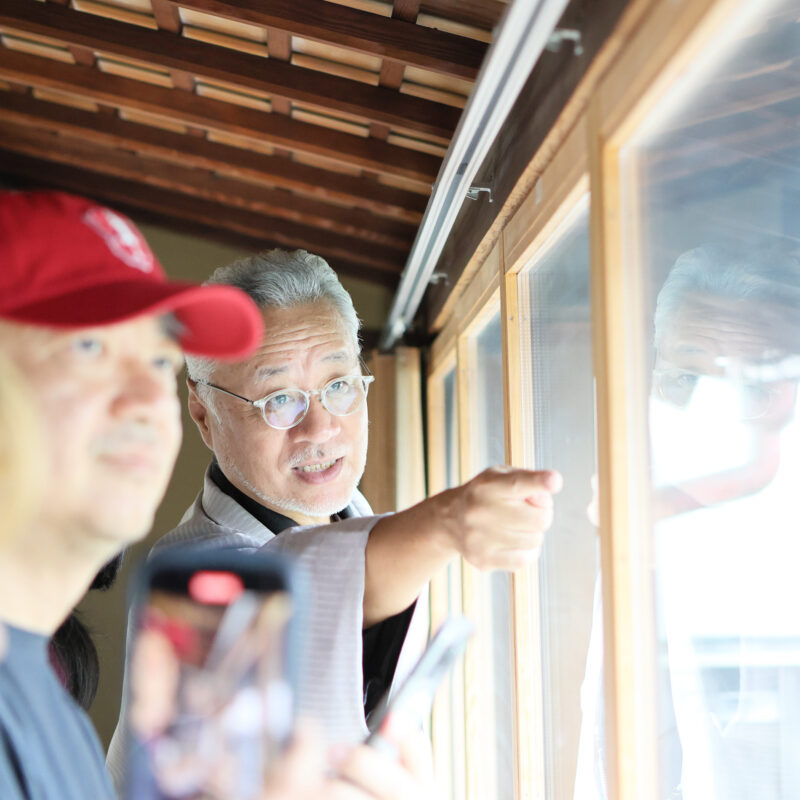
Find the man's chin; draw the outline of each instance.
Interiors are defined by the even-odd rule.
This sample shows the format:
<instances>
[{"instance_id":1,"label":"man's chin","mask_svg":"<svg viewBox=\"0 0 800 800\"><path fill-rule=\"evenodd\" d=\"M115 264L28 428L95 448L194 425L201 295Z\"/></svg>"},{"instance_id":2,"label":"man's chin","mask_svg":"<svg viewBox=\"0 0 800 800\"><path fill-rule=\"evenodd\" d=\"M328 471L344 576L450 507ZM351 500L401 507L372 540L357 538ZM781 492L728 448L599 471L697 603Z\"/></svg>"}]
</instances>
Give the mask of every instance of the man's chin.
<instances>
[{"instance_id":1,"label":"man's chin","mask_svg":"<svg viewBox=\"0 0 800 800\"><path fill-rule=\"evenodd\" d=\"M290 501L291 509L286 510L285 514L291 518L293 513L301 514L305 516L319 518L328 518L340 512L350 504L351 496L344 498L335 498L325 502L304 502L299 498L293 502Z\"/></svg>"},{"instance_id":2,"label":"man's chin","mask_svg":"<svg viewBox=\"0 0 800 800\"><path fill-rule=\"evenodd\" d=\"M146 537L152 528L154 521L154 513L150 511L127 510L121 507L118 514L111 516L105 515L95 519L91 529L97 539L101 539L115 546L114 552L116 553L128 544L132 544Z\"/></svg>"},{"instance_id":3,"label":"man's chin","mask_svg":"<svg viewBox=\"0 0 800 800\"><path fill-rule=\"evenodd\" d=\"M300 514L311 517L327 518L341 511L349 505L355 490L355 485L327 492L318 490L293 493L282 502L284 509L283 513L291 518L293 514Z\"/></svg>"}]
</instances>

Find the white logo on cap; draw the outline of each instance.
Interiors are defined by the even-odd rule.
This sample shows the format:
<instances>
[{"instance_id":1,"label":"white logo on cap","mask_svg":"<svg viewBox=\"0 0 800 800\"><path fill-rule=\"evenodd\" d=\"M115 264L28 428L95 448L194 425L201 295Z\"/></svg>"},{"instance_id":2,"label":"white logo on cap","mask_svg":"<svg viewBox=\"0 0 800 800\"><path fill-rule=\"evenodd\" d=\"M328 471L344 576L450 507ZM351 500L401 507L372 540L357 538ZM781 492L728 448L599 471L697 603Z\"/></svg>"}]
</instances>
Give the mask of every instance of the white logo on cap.
<instances>
[{"instance_id":1,"label":"white logo on cap","mask_svg":"<svg viewBox=\"0 0 800 800\"><path fill-rule=\"evenodd\" d=\"M101 236L112 253L125 264L146 273L153 271L155 260L153 255L148 246L141 236L126 219L109 209L101 207L93 207L86 211L83 219L93 230Z\"/></svg>"}]
</instances>

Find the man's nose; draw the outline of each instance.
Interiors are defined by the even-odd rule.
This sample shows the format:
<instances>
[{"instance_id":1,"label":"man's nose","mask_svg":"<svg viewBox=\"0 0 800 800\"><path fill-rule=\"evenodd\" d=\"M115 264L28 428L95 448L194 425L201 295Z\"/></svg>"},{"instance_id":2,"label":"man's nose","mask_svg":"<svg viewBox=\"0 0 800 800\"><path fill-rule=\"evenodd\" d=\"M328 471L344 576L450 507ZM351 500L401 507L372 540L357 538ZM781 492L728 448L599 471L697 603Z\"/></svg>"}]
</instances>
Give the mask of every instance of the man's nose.
<instances>
[{"instance_id":1,"label":"man's nose","mask_svg":"<svg viewBox=\"0 0 800 800\"><path fill-rule=\"evenodd\" d=\"M341 430L340 421L338 417L332 414L322 405L319 395L310 397L310 405L304 418L293 430L295 440L322 443L336 436Z\"/></svg>"}]
</instances>

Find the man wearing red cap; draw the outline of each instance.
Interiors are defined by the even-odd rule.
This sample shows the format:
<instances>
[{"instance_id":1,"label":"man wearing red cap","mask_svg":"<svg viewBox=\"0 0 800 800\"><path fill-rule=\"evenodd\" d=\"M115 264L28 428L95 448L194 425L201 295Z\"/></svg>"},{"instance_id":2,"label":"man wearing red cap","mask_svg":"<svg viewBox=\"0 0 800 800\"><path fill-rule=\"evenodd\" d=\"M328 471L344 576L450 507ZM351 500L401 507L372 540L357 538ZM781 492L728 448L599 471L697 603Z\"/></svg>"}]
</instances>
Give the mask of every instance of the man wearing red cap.
<instances>
[{"instance_id":1,"label":"man wearing red cap","mask_svg":"<svg viewBox=\"0 0 800 800\"><path fill-rule=\"evenodd\" d=\"M4 548L0 562L0 798L99 800L114 796L99 743L86 715L65 692L48 664L47 641L85 592L96 572L125 546L145 535L166 488L181 441L181 421L175 381L183 362L182 352L224 360L246 357L261 340L262 318L255 305L239 290L224 286L201 287L169 281L142 237L125 217L84 199L56 192L0 193L0 236L4 261L0 274L0 347L32 388L47 447L40 489L45 503ZM264 795L288 800L324 797L322 765L307 761L319 752L311 748L288 757L277 774L280 789ZM353 761L340 765L344 773L356 779L365 759L378 756L356 752ZM361 791L337 783L336 798L365 798ZM387 796L378 787L373 796Z\"/></svg>"},{"instance_id":2,"label":"man wearing red cap","mask_svg":"<svg viewBox=\"0 0 800 800\"><path fill-rule=\"evenodd\" d=\"M2 797L104 798L113 795L96 736L87 719L66 694L48 665L47 644L50 636L77 603L100 568L129 543L145 536L166 488L181 441L181 424L176 382L184 351L230 359L248 354L259 341L262 327L259 312L244 294L228 287L204 287L169 281L137 229L123 216L81 198L54 192L0 193L0 238L4 252L0 276L0 346L32 388L48 451L40 484L44 502L32 522L15 536L0 558L0 615L7 647L0 668L0 770L16 787L17 793L2 792Z\"/></svg>"}]
</instances>

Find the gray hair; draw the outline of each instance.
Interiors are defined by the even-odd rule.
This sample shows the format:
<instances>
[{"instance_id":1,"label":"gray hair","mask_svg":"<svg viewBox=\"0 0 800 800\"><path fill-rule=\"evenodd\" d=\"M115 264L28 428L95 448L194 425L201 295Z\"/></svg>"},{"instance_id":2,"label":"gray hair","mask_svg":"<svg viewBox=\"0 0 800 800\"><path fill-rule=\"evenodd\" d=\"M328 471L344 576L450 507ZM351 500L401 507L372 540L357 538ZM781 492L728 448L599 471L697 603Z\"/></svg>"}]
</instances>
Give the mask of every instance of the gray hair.
<instances>
[{"instance_id":1,"label":"gray hair","mask_svg":"<svg viewBox=\"0 0 800 800\"><path fill-rule=\"evenodd\" d=\"M680 255L671 269L658 295L654 319L656 343L660 342L666 330L674 321L678 312L692 294L703 293L743 300L749 299L791 307L800 310L800 261L795 257L768 246L757 248L739 244L708 244L687 251Z\"/></svg>"},{"instance_id":2,"label":"gray hair","mask_svg":"<svg viewBox=\"0 0 800 800\"><path fill-rule=\"evenodd\" d=\"M351 298L340 282L335 272L325 260L304 250L286 251L278 249L268 251L244 258L216 270L204 285L215 284L231 285L244 291L261 309L276 308L285 309L316 302L327 302L338 312L347 332L351 336L356 353L360 351L358 336L360 323ZM194 381L209 380L216 367L216 362L195 356L186 356L188 376Z\"/></svg>"}]
</instances>

